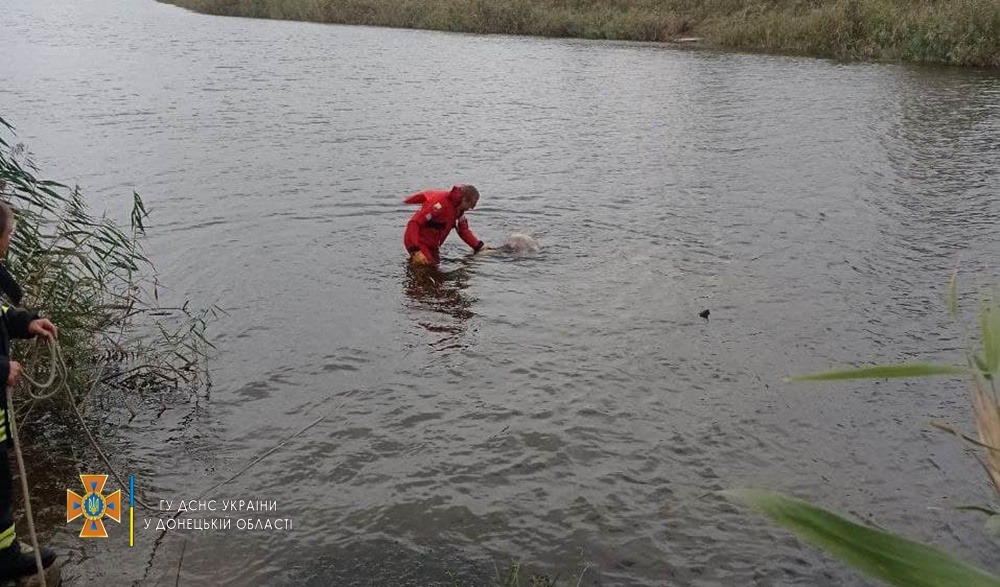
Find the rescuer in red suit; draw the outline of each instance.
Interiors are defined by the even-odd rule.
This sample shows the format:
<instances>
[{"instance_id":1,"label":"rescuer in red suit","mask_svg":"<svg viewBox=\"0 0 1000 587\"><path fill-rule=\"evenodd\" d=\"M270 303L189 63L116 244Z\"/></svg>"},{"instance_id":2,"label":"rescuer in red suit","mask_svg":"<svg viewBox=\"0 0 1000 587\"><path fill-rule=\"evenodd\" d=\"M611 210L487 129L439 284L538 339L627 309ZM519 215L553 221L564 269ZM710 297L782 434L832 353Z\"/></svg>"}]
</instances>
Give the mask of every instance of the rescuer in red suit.
<instances>
[{"instance_id":1,"label":"rescuer in red suit","mask_svg":"<svg viewBox=\"0 0 1000 587\"><path fill-rule=\"evenodd\" d=\"M477 252L490 248L477 238L471 230L464 215L465 211L474 209L479 199L479 191L473 185L458 185L448 190L429 190L420 192L409 197L404 202L408 204L420 204L421 208L411 218L406 227L404 235L404 245L410 256L410 263L425 265L437 265L440 259L438 250L452 230L456 229L461 239Z\"/></svg>"}]
</instances>

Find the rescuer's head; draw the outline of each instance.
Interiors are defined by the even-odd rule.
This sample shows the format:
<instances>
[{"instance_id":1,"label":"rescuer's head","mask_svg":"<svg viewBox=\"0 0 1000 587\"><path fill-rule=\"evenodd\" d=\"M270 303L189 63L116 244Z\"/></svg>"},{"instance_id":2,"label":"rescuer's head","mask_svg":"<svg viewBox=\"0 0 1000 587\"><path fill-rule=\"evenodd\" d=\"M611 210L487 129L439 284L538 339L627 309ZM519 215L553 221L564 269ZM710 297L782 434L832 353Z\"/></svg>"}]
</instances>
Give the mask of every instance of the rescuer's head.
<instances>
[{"instance_id":1,"label":"rescuer's head","mask_svg":"<svg viewBox=\"0 0 1000 587\"><path fill-rule=\"evenodd\" d=\"M464 212L468 210L474 209L478 202L480 196L476 187L472 185L460 185L461 198L458 207L459 212Z\"/></svg>"}]
</instances>

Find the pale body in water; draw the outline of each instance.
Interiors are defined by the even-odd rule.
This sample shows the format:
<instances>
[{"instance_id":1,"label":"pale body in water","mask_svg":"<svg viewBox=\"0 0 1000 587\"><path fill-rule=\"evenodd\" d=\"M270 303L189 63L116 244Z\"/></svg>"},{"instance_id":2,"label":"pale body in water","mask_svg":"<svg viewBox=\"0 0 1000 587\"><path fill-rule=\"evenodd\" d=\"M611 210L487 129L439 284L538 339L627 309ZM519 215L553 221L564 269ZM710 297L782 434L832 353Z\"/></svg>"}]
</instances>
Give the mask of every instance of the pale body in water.
<instances>
[{"instance_id":1,"label":"pale body in water","mask_svg":"<svg viewBox=\"0 0 1000 587\"><path fill-rule=\"evenodd\" d=\"M524 253L537 252L540 248L538 242L528 235L519 233L513 233L506 238L503 244L497 248L501 251L515 253Z\"/></svg>"}]
</instances>

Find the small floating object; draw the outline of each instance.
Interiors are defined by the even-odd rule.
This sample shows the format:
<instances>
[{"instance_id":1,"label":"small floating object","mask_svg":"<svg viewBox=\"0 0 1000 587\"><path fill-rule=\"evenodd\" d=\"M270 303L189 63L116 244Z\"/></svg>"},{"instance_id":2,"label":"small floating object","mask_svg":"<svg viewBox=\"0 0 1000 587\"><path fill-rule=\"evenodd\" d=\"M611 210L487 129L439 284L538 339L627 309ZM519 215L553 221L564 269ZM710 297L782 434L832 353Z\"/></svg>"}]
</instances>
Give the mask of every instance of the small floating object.
<instances>
[{"instance_id":1,"label":"small floating object","mask_svg":"<svg viewBox=\"0 0 1000 587\"><path fill-rule=\"evenodd\" d=\"M700 317L707 320L708 319L710 314L710 309L706 309L699 313Z\"/></svg>"},{"instance_id":2,"label":"small floating object","mask_svg":"<svg viewBox=\"0 0 1000 587\"><path fill-rule=\"evenodd\" d=\"M703 38L699 37L681 37L683 38L678 38L673 41L679 43L698 43L703 41Z\"/></svg>"}]
</instances>

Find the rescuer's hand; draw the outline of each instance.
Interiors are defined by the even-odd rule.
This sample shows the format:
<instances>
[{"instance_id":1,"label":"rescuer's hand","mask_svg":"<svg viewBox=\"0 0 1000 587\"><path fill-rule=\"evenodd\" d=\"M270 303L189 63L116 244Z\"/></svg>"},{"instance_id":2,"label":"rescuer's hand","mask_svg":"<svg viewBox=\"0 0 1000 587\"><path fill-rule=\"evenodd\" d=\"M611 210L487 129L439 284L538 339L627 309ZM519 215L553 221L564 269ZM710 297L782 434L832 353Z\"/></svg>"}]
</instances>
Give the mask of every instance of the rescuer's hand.
<instances>
[{"instance_id":1,"label":"rescuer's hand","mask_svg":"<svg viewBox=\"0 0 1000 587\"><path fill-rule=\"evenodd\" d=\"M10 359L9 364L9 372L6 383L8 388L13 388L20 380L22 368L19 362Z\"/></svg>"},{"instance_id":2,"label":"rescuer's hand","mask_svg":"<svg viewBox=\"0 0 1000 587\"><path fill-rule=\"evenodd\" d=\"M431 263L427 258L422 251L417 251L412 254L410 259L411 263L421 265L427 265Z\"/></svg>"},{"instance_id":3,"label":"rescuer's hand","mask_svg":"<svg viewBox=\"0 0 1000 587\"><path fill-rule=\"evenodd\" d=\"M32 320L28 326L28 333L50 340L55 340L58 336L58 329L52 322L44 318Z\"/></svg>"}]
</instances>

